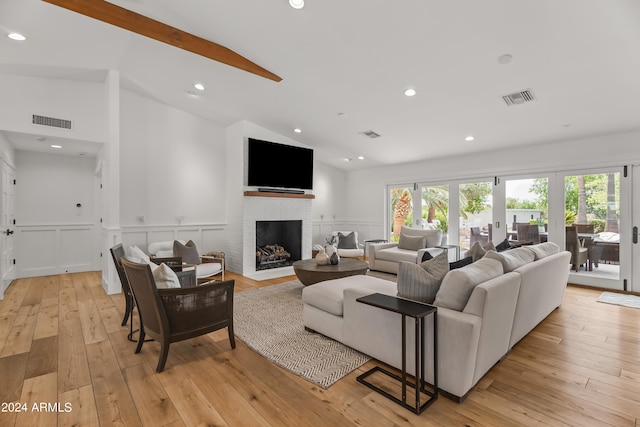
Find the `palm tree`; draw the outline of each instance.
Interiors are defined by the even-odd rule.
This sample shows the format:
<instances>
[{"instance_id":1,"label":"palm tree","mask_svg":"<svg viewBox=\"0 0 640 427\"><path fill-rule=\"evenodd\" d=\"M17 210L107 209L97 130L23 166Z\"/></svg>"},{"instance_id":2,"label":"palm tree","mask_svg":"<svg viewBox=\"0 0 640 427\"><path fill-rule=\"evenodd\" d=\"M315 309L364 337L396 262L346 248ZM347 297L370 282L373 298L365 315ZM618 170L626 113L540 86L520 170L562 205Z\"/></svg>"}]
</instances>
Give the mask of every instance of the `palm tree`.
<instances>
[{"instance_id":1,"label":"palm tree","mask_svg":"<svg viewBox=\"0 0 640 427\"><path fill-rule=\"evenodd\" d=\"M616 208L616 193L615 178L615 174L609 172L608 177L607 188L607 199L606 220L605 231L610 232L619 233L619 227Z\"/></svg>"},{"instance_id":2,"label":"palm tree","mask_svg":"<svg viewBox=\"0 0 640 427\"><path fill-rule=\"evenodd\" d=\"M587 205L586 196L585 181L584 176L580 175L581 176L577 176L578 200L577 224L587 224Z\"/></svg>"},{"instance_id":3,"label":"palm tree","mask_svg":"<svg viewBox=\"0 0 640 427\"><path fill-rule=\"evenodd\" d=\"M395 188L391 190L392 202L392 206L394 206L393 217L393 225L392 232L394 237L399 237L401 228L405 223L407 218L412 210L412 194L407 188Z\"/></svg>"},{"instance_id":4,"label":"palm tree","mask_svg":"<svg viewBox=\"0 0 640 427\"><path fill-rule=\"evenodd\" d=\"M425 187L422 193L422 198L424 202L424 208L427 210L426 215L427 222L431 224L435 218L437 210L445 217L447 216L449 200L449 191L448 186L444 185L445 186L435 186Z\"/></svg>"}]
</instances>

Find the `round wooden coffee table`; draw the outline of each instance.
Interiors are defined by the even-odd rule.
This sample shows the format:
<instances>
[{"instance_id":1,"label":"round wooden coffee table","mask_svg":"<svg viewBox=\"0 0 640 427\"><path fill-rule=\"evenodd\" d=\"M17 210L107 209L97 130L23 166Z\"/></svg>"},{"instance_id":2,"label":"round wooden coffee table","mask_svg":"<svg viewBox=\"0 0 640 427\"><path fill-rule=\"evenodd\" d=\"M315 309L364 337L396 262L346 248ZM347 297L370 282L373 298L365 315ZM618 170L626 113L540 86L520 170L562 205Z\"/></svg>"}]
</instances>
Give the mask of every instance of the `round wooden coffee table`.
<instances>
[{"instance_id":1,"label":"round wooden coffee table","mask_svg":"<svg viewBox=\"0 0 640 427\"><path fill-rule=\"evenodd\" d=\"M342 258L337 265L325 264L327 265L318 265L315 259L304 260L300 260L293 263L293 268L296 275L302 284L306 286L314 284L323 281L345 277L355 275L363 275L367 273L368 269L368 263L352 258Z\"/></svg>"}]
</instances>

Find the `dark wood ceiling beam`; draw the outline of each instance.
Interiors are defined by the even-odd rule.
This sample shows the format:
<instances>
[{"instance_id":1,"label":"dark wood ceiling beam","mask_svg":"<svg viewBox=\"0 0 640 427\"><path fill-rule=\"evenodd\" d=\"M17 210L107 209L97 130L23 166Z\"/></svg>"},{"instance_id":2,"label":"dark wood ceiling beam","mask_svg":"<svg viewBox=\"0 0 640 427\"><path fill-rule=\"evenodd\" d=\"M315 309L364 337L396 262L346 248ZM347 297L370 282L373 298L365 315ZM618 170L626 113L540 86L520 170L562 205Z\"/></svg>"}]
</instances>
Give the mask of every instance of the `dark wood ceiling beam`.
<instances>
[{"instance_id":1,"label":"dark wood ceiling beam","mask_svg":"<svg viewBox=\"0 0 640 427\"><path fill-rule=\"evenodd\" d=\"M102 0L43 0L43 1L81 14L118 27L182 49L254 74L278 82L283 79L228 48L129 10Z\"/></svg>"}]
</instances>

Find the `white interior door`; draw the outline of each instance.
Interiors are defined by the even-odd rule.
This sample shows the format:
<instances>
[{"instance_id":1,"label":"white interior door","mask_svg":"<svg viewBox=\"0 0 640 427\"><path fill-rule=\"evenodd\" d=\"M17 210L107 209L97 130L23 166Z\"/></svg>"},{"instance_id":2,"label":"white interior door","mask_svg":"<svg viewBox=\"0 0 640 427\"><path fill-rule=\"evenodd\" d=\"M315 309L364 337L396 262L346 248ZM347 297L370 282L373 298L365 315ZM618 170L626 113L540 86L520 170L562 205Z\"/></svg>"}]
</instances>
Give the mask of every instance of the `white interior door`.
<instances>
[{"instance_id":1,"label":"white interior door","mask_svg":"<svg viewBox=\"0 0 640 427\"><path fill-rule=\"evenodd\" d=\"M3 161L1 166L2 170L0 176L1 181L0 186L2 188L1 207L0 244L0 299L2 298L6 289L15 277L14 253L15 205L15 173L14 169Z\"/></svg>"}]
</instances>

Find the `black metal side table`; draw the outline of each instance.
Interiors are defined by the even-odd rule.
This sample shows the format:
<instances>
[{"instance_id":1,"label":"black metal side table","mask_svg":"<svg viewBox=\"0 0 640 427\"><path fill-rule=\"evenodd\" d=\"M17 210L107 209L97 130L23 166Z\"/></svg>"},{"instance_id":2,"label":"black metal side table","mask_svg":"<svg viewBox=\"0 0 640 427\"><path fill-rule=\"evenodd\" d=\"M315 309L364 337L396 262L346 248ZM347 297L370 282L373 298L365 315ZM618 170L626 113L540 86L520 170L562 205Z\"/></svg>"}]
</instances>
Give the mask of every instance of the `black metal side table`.
<instances>
[{"instance_id":1,"label":"black metal side table","mask_svg":"<svg viewBox=\"0 0 640 427\"><path fill-rule=\"evenodd\" d=\"M434 247L439 248L440 248L446 251L448 257L449 250L451 249L455 249L455 254L456 258L455 261L459 261L460 259L460 246L458 245L452 245L446 244L448 245L439 245Z\"/></svg>"},{"instance_id":2,"label":"black metal side table","mask_svg":"<svg viewBox=\"0 0 640 427\"><path fill-rule=\"evenodd\" d=\"M402 374L399 376L379 366L373 368L357 377L357 381L363 384L416 414L420 414L438 398L439 390L437 376L438 365L437 360L437 307L380 293L376 293L356 299L355 301L393 312L401 314L402 326ZM425 324L425 317L433 314L433 340L434 358L433 362L434 374L434 380L433 385L429 384L432 390L425 389L426 382L424 378L425 360L425 340L424 336ZM407 315L415 320L415 382L413 383L407 378L406 365L406 319ZM380 372L400 382L402 386L402 398L400 399L366 380L367 377L376 372ZM407 387L415 389L415 405L407 404ZM421 404L420 392L430 397L427 401Z\"/></svg>"}]
</instances>

